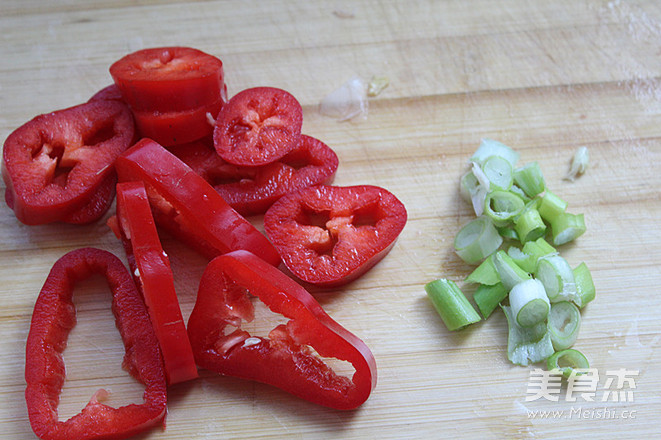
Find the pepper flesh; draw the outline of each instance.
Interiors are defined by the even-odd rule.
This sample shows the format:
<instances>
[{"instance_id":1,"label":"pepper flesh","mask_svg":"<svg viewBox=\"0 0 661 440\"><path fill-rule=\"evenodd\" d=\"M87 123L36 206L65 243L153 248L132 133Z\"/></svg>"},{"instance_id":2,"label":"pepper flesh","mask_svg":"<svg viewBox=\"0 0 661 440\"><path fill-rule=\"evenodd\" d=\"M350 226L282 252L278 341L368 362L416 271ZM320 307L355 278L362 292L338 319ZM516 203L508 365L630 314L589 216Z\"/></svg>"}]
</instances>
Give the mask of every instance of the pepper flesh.
<instances>
[{"instance_id":1,"label":"pepper flesh","mask_svg":"<svg viewBox=\"0 0 661 440\"><path fill-rule=\"evenodd\" d=\"M25 395L31 426L36 435L44 440L121 439L136 434L160 423L164 418L166 411L166 381L161 354L144 304L128 272L119 259L109 252L92 248L82 248L67 253L54 264L36 301L26 346L26 358L25 377L27 385ZM70 330L75 326L76 314L72 299L74 284L95 274L106 276L112 295L112 309L126 352L122 366L145 387L142 404L130 404L116 409L98 402L95 395L80 413L65 421L58 421L57 408L62 387L65 380L65 368L62 356Z\"/></svg>"},{"instance_id":2,"label":"pepper flesh","mask_svg":"<svg viewBox=\"0 0 661 440\"><path fill-rule=\"evenodd\" d=\"M403 203L387 190L379 187L367 185L344 187L320 185L310 187L285 195L270 207L264 218L265 231L279 252L286 266L295 276L309 283L322 286L337 286L356 279L387 255L406 223L407 213Z\"/></svg>"},{"instance_id":3,"label":"pepper flesh","mask_svg":"<svg viewBox=\"0 0 661 440\"><path fill-rule=\"evenodd\" d=\"M354 409L366 401L376 384L376 364L372 354L364 342L331 319L307 291L279 270L246 251L235 251L218 257L210 262L202 277L196 303L188 323L188 332L195 357L199 366L218 373L271 384L302 398L318 404L338 409ZM289 320L271 330L268 337L256 337L241 328L241 321L251 321L254 317L254 309L247 292L259 298L271 311L285 316ZM313 352L321 356L349 362L356 369L352 377L340 376Z\"/></svg>"},{"instance_id":4,"label":"pepper flesh","mask_svg":"<svg viewBox=\"0 0 661 440\"><path fill-rule=\"evenodd\" d=\"M274 265L279 265L280 258L276 250L266 237L244 218L231 208L223 198L199 175L159 144L145 137L119 157L115 163L120 182L125 181L143 181L147 190L156 223L210 259L220 254L239 249L245 249L259 256Z\"/></svg>"},{"instance_id":5,"label":"pepper flesh","mask_svg":"<svg viewBox=\"0 0 661 440\"><path fill-rule=\"evenodd\" d=\"M134 280L147 306L162 353L169 386L198 377L197 371L175 289L173 276L169 260L162 247L151 212L146 192L142 182L125 182L117 185L117 212L115 233L123 244Z\"/></svg>"}]
</instances>

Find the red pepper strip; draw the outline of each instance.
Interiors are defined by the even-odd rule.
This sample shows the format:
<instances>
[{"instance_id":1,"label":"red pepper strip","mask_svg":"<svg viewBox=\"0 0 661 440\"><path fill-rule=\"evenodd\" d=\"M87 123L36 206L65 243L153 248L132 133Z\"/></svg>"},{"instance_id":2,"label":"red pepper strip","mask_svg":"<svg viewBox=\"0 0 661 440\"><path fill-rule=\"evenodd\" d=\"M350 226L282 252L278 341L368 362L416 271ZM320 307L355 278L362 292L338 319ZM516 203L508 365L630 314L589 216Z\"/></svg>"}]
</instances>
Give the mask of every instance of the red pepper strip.
<instances>
[{"instance_id":1,"label":"red pepper strip","mask_svg":"<svg viewBox=\"0 0 661 440\"><path fill-rule=\"evenodd\" d=\"M166 383L161 354L144 304L128 272L119 259L107 251L91 248L83 248L68 253L59 259L52 268L36 302L26 346L26 358L25 377L27 385L25 395L31 427L37 436L45 440L123 439L159 424L166 414ZM62 357L70 330L75 326L76 312L72 299L74 284L94 274L106 275L113 297L112 308L126 351L123 362L124 368L146 387L143 396L144 403L113 408L98 402L95 395L80 413L63 422L59 421L57 409L60 392L65 380L65 367Z\"/></svg>"},{"instance_id":2,"label":"red pepper strip","mask_svg":"<svg viewBox=\"0 0 661 440\"><path fill-rule=\"evenodd\" d=\"M157 224L165 227L174 235L202 252L208 257L212 258L220 254L239 249L249 250L275 266L281 261L278 253L265 236L229 206L221 196L200 176L160 145L150 139L142 139L117 159L116 166L120 181L129 181L142 180L145 184Z\"/></svg>"},{"instance_id":3,"label":"red pepper strip","mask_svg":"<svg viewBox=\"0 0 661 440\"><path fill-rule=\"evenodd\" d=\"M262 214L277 200L284 194L306 187L330 182L338 167L338 158L334 151L321 141L309 136L301 135L301 139L297 147L278 160L269 164L255 167L249 166L239 166L227 163L217 154L210 139L168 149L183 161L212 185L216 190L236 211L245 216Z\"/></svg>"},{"instance_id":4,"label":"red pepper strip","mask_svg":"<svg viewBox=\"0 0 661 440\"><path fill-rule=\"evenodd\" d=\"M132 116L128 107L119 101L97 100L69 108L38 116L12 132L4 143L3 156L3 176L6 186L5 198L19 220L30 225L64 221L79 212L95 212L96 216L88 221L98 219L105 211L98 212L85 206L91 203L95 206L110 206L93 200L99 197L99 189L113 172L113 164L116 158L133 143L135 130Z\"/></svg>"},{"instance_id":5,"label":"red pepper strip","mask_svg":"<svg viewBox=\"0 0 661 440\"><path fill-rule=\"evenodd\" d=\"M147 307L162 353L169 385L193 379L199 377L175 290L173 277L168 258L161 245L151 212L146 192L142 182L125 182L117 185L117 233L124 246L135 283L142 295Z\"/></svg>"},{"instance_id":6,"label":"red pepper strip","mask_svg":"<svg viewBox=\"0 0 661 440\"><path fill-rule=\"evenodd\" d=\"M270 207L264 218L265 231L280 253L285 264L298 278L313 284L323 286L336 286L352 281L370 269L390 251L407 220L407 213L403 204L393 194L382 188L368 185L348 187L327 186L322 185L304 189L284 196Z\"/></svg>"},{"instance_id":7,"label":"red pepper strip","mask_svg":"<svg viewBox=\"0 0 661 440\"><path fill-rule=\"evenodd\" d=\"M109 174L92 196L90 200L84 207L62 219L63 222L71 224L87 224L96 221L104 215L110 207L115 197L115 190L117 179L115 172Z\"/></svg>"},{"instance_id":8,"label":"red pepper strip","mask_svg":"<svg viewBox=\"0 0 661 440\"><path fill-rule=\"evenodd\" d=\"M372 354L364 342L333 320L307 291L282 272L246 251L236 251L218 257L211 261L203 273L196 303L188 323L189 336L198 365L218 373L271 384L302 398L318 404L338 409L354 409L366 401L376 384L376 364ZM290 321L273 329L267 337L254 337L240 327L242 322L254 319L254 309L248 294L257 296L271 311L285 316ZM319 356L347 361L354 367L355 372L351 378L336 374Z\"/></svg>"}]
</instances>

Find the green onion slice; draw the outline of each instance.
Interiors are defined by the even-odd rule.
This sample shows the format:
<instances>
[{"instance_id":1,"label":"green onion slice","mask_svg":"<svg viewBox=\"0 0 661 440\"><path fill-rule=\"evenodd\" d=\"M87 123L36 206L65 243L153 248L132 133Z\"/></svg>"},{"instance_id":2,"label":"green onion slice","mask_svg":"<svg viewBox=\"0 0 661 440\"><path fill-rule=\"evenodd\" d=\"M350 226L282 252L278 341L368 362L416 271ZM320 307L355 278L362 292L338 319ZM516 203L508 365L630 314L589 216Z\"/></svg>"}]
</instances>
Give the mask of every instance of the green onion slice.
<instances>
[{"instance_id":1,"label":"green onion slice","mask_svg":"<svg viewBox=\"0 0 661 440\"><path fill-rule=\"evenodd\" d=\"M532 162L515 170L513 175L514 181L529 197L533 197L545 191L546 186L543 174L539 165L537 162Z\"/></svg>"},{"instance_id":2,"label":"green onion slice","mask_svg":"<svg viewBox=\"0 0 661 440\"><path fill-rule=\"evenodd\" d=\"M521 243L525 243L543 237L546 232L546 225L542 219L537 209L532 207L525 210L514 220L515 230Z\"/></svg>"},{"instance_id":3,"label":"green onion slice","mask_svg":"<svg viewBox=\"0 0 661 440\"><path fill-rule=\"evenodd\" d=\"M450 331L454 331L481 320L480 316L471 305L466 297L456 284L455 282L447 279L441 279L431 282L425 285L425 290L432 303L446 326Z\"/></svg>"},{"instance_id":4,"label":"green onion slice","mask_svg":"<svg viewBox=\"0 0 661 440\"><path fill-rule=\"evenodd\" d=\"M596 297L596 291L590 271L585 263L581 263L580 265L573 269L573 271L577 292L577 298L576 303L581 309Z\"/></svg>"},{"instance_id":5,"label":"green onion slice","mask_svg":"<svg viewBox=\"0 0 661 440\"><path fill-rule=\"evenodd\" d=\"M524 210L525 205L522 199L509 191L496 190L488 193L484 203L484 212L493 222L497 226L505 226Z\"/></svg>"},{"instance_id":6,"label":"green onion slice","mask_svg":"<svg viewBox=\"0 0 661 440\"><path fill-rule=\"evenodd\" d=\"M538 208L537 208L542 218L548 222L550 222L557 217L563 214L567 210L568 203L549 190L547 190L541 198L539 202Z\"/></svg>"},{"instance_id":7,"label":"green onion slice","mask_svg":"<svg viewBox=\"0 0 661 440\"><path fill-rule=\"evenodd\" d=\"M508 324L508 359L515 364L526 366L532 363L540 362L546 359L554 353L552 342L545 322L543 322L528 328L524 328L518 325L510 307L506 306L501 306L506 316Z\"/></svg>"},{"instance_id":8,"label":"green onion slice","mask_svg":"<svg viewBox=\"0 0 661 440\"><path fill-rule=\"evenodd\" d=\"M536 273L536 277L541 281L544 286L549 299L552 303L562 301L576 301L578 297L576 287L573 271L566 260L561 255L550 255L540 259L537 266Z\"/></svg>"},{"instance_id":9,"label":"green onion slice","mask_svg":"<svg viewBox=\"0 0 661 440\"><path fill-rule=\"evenodd\" d=\"M492 286L493 285L500 283L500 278L493 264L493 254L491 254L478 266L469 275L465 280L466 282Z\"/></svg>"},{"instance_id":10,"label":"green onion slice","mask_svg":"<svg viewBox=\"0 0 661 440\"><path fill-rule=\"evenodd\" d=\"M525 328L536 325L545 321L549 313L551 306L543 285L539 280L533 279L528 279L517 284L512 288L509 294L509 300L512 313L515 318L518 325Z\"/></svg>"},{"instance_id":11,"label":"green onion slice","mask_svg":"<svg viewBox=\"0 0 661 440\"><path fill-rule=\"evenodd\" d=\"M484 202L488 190L488 186L485 187L476 176L472 169L470 170L462 176L460 183L460 194L465 201L472 204L474 212L478 216L482 215L484 207Z\"/></svg>"},{"instance_id":12,"label":"green onion slice","mask_svg":"<svg viewBox=\"0 0 661 440\"><path fill-rule=\"evenodd\" d=\"M586 227L583 214L579 214L577 215L565 212L550 221L554 245L558 246L572 241L581 235L586 231Z\"/></svg>"},{"instance_id":13,"label":"green onion slice","mask_svg":"<svg viewBox=\"0 0 661 440\"><path fill-rule=\"evenodd\" d=\"M505 251L499 250L493 257L493 263L499 275L501 282L509 292L516 284L531 278L530 274L521 269Z\"/></svg>"},{"instance_id":14,"label":"green onion slice","mask_svg":"<svg viewBox=\"0 0 661 440\"><path fill-rule=\"evenodd\" d=\"M541 237L534 241L529 241L524 244L522 250L513 246L508 249L508 255L513 259L515 263L525 271L529 273L535 273L539 259L545 256L553 254L558 254L556 250Z\"/></svg>"},{"instance_id":15,"label":"green onion slice","mask_svg":"<svg viewBox=\"0 0 661 440\"><path fill-rule=\"evenodd\" d=\"M496 283L498 284L490 285L480 284L474 294L473 299L477 305L480 312L485 319L489 317L499 304L508 296L508 292L502 284L503 283Z\"/></svg>"},{"instance_id":16,"label":"green onion slice","mask_svg":"<svg viewBox=\"0 0 661 440\"><path fill-rule=\"evenodd\" d=\"M568 349L574 344L578 336L581 320L580 310L573 303L565 301L552 304L548 317L548 328L554 348L557 351Z\"/></svg>"},{"instance_id":17,"label":"green onion slice","mask_svg":"<svg viewBox=\"0 0 661 440\"><path fill-rule=\"evenodd\" d=\"M518 240L518 235L515 229L512 227L508 225L509 226L496 227L496 228L498 232L503 238L511 240Z\"/></svg>"},{"instance_id":18,"label":"green onion slice","mask_svg":"<svg viewBox=\"0 0 661 440\"><path fill-rule=\"evenodd\" d=\"M462 227L455 237L454 244L456 253L466 262L470 264L476 264L480 262L499 248L502 243L503 239L498 233L495 227L488 217L482 216L472 220Z\"/></svg>"},{"instance_id":19,"label":"green onion slice","mask_svg":"<svg viewBox=\"0 0 661 440\"><path fill-rule=\"evenodd\" d=\"M477 163L481 165L491 156L499 156L504 158L510 162L511 166L515 166L520 156L520 154L512 149L508 146L502 143L488 138L481 139L480 145L471 158L470 161Z\"/></svg>"},{"instance_id":20,"label":"green onion slice","mask_svg":"<svg viewBox=\"0 0 661 440\"><path fill-rule=\"evenodd\" d=\"M557 371L562 373L566 377L571 377L572 372L576 371L576 373L580 374L589 368L589 363L587 359L580 351L573 349L566 349L552 354L547 360L547 367L549 371Z\"/></svg>"},{"instance_id":21,"label":"green onion slice","mask_svg":"<svg viewBox=\"0 0 661 440\"><path fill-rule=\"evenodd\" d=\"M512 186L513 180L513 171L512 166L509 161L501 156L492 156L487 158L482 167L483 171L490 183L489 189L492 190L496 189L507 190Z\"/></svg>"}]
</instances>

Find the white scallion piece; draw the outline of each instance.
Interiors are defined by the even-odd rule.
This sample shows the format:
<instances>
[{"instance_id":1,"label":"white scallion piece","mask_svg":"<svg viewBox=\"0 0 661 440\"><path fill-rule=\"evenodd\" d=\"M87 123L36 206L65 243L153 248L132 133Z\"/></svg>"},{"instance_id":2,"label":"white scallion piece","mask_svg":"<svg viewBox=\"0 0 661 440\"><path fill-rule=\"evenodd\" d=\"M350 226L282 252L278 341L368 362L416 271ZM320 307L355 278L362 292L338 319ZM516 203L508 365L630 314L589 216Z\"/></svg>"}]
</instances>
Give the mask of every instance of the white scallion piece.
<instances>
[{"instance_id":1,"label":"white scallion piece","mask_svg":"<svg viewBox=\"0 0 661 440\"><path fill-rule=\"evenodd\" d=\"M505 158L511 165L514 168L520 156L520 154L501 142L486 138L481 140L481 144L470 159L471 162L475 162L481 165L491 156L499 156Z\"/></svg>"},{"instance_id":2,"label":"white scallion piece","mask_svg":"<svg viewBox=\"0 0 661 440\"><path fill-rule=\"evenodd\" d=\"M524 328L518 325L510 307L508 306L501 306L506 316L508 324L508 358L512 363L524 366L542 361L553 355L554 351L549 332L547 330L547 325L543 322L528 328Z\"/></svg>"},{"instance_id":3,"label":"white scallion piece","mask_svg":"<svg viewBox=\"0 0 661 440\"><path fill-rule=\"evenodd\" d=\"M515 318L518 325L527 328L545 321L549 313L551 306L543 285L539 280L533 279L529 279L516 284L509 293L509 300L512 313Z\"/></svg>"},{"instance_id":4,"label":"white scallion piece","mask_svg":"<svg viewBox=\"0 0 661 440\"><path fill-rule=\"evenodd\" d=\"M566 259L559 255L549 255L539 259L535 275L541 281L545 288L548 298L552 303L562 301L571 301L576 302L578 298L574 274Z\"/></svg>"},{"instance_id":5,"label":"white scallion piece","mask_svg":"<svg viewBox=\"0 0 661 440\"><path fill-rule=\"evenodd\" d=\"M319 109L321 114L334 118L341 122L353 119L361 115L366 115L368 110L367 91L367 87L363 80L357 77L354 77L338 88L324 97L320 104Z\"/></svg>"},{"instance_id":6,"label":"white scallion piece","mask_svg":"<svg viewBox=\"0 0 661 440\"><path fill-rule=\"evenodd\" d=\"M491 190L498 189L507 191L512 186L513 180L513 169L511 164L507 159L500 156L492 156L487 158L482 166L482 169L489 181Z\"/></svg>"},{"instance_id":7,"label":"white scallion piece","mask_svg":"<svg viewBox=\"0 0 661 440\"><path fill-rule=\"evenodd\" d=\"M583 174L587 169L589 165L589 152L587 147L583 146L578 148L573 157L571 162L570 169L567 174L564 178L564 180L573 181L579 176Z\"/></svg>"}]
</instances>

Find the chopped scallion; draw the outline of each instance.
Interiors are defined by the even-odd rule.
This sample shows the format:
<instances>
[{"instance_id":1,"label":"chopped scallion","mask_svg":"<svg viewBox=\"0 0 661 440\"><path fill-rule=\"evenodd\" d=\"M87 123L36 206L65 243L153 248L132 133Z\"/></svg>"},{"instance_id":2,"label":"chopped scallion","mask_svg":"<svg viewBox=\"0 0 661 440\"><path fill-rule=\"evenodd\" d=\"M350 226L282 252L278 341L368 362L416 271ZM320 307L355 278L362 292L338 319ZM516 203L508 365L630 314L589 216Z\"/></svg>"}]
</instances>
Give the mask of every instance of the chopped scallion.
<instances>
[{"instance_id":1,"label":"chopped scallion","mask_svg":"<svg viewBox=\"0 0 661 440\"><path fill-rule=\"evenodd\" d=\"M573 269L574 279L576 284L577 296L576 304L581 308L582 308L595 298L596 294L596 290L594 284L590 271L585 263L581 263L580 265Z\"/></svg>"},{"instance_id":2,"label":"chopped scallion","mask_svg":"<svg viewBox=\"0 0 661 440\"><path fill-rule=\"evenodd\" d=\"M554 245L558 246L572 241L581 235L586 231L586 227L583 214L579 214L577 215L565 212L551 220L551 227Z\"/></svg>"},{"instance_id":3,"label":"chopped scallion","mask_svg":"<svg viewBox=\"0 0 661 440\"><path fill-rule=\"evenodd\" d=\"M496 283L498 284L490 285L480 284L474 294L473 298L480 312L485 319L489 317L490 315L503 300L508 296L508 292L502 284L503 283Z\"/></svg>"},{"instance_id":4,"label":"chopped scallion","mask_svg":"<svg viewBox=\"0 0 661 440\"><path fill-rule=\"evenodd\" d=\"M462 227L455 237L454 244L456 253L466 262L470 264L476 264L480 262L499 248L503 240L493 224L488 217L482 216L472 220Z\"/></svg>"},{"instance_id":5,"label":"chopped scallion","mask_svg":"<svg viewBox=\"0 0 661 440\"><path fill-rule=\"evenodd\" d=\"M425 290L432 303L446 326L450 331L454 331L481 320L481 319L466 297L456 284L455 282L447 279L440 279L432 282L425 285Z\"/></svg>"},{"instance_id":6,"label":"chopped scallion","mask_svg":"<svg viewBox=\"0 0 661 440\"><path fill-rule=\"evenodd\" d=\"M552 304L548 317L548 328L554 348L557 351L568 349L575 343L579 333L581 318L579 310L572 302L565 301Z\"/></svg>"},{"instance_id":7,"label":"chopped scallion","mask_svg":"<svg viewBox=\"0 0 661 440\"><path fill-rule=\"evenodd\" d=\"M479 147L470 159L471 161L482 165L486 159L492 156L499 156L504 158L509 161L512 167L514 167L520 156L520 154L501 142L486 138L482 139Z\"/></svg>"},{"instance_id":8,"label":"chopped scallion","mask_svg":"<svg viewBox=\"0 0 661 440\"><path fill-rule=\"evenodd\" d=\"M565 180L573 181L580 175L584 173L587 169L589 162L589 153L587 147L581 145L575 153L572 160L568 174L564 177Z\"/></svg>"},{"instance_id":9,"label":"chopped scallion","mask_svg":"<svg viewBox=\"0 0 661 440\"><path fill-rule=\"evenodd\" d=\"M493 254L491 254L478 266L469 275L464 281L471 283L475 283L485 285L494 285L500 283L500 278L493 264Z\"/></svg>"},{"instance_id":10,"label":"chopped scallion","mask_svg":"<svg viewBox=\"0 0 661 440\"><path fill-rule=\"evenodd\" d=\"M529 273L535 273L539 259L545 256L556 253L555 249L544 240L545 239L540 237L536 240L526 242L521 250L515 247L510 247L508 250L508 255L510 255L520 268Z\"/></svg>"},{"instance_id":11,"label":"chopped scallion","mask_svg":"<svg viewBox=\"0 0 661 440\"><path fill-rule=\"evenodd\" d=\"M517 284L531 278L530 274L521 269L505 251L499 250L493 257L493 263L499 275L501 282L508 291L512 289Z\"/></svg>"},{"instance_id":12,"label":"chopped scallion","mask_svg":"<svg viewBox=\"0 0 661 440\"><path fill-rule=\"evenodd\" d=\"M545 321L548 315L551 306L543 285L539 280L533 279L528 279L517 284L512 288L509 294L509 300L512 313L515 318L518 325L522 327L527 328Z\"/></svg>"},{"instance_id":13,"label":"chopped scallion","mask_svg":"<svg viewBox=\"0 0 661 440\"><path fill-rule=\"evenodd\" d=\"M519 168L514 171L514 181L529 197L533 197L544 192L546 187L545 180L538 162L533 162Z\"/></svg>"},{"instance_id":14,"label":"chopped scallion","mask_svg":"<svg viewBox=\"0 0 661 440\"><path fill-rule=\"evenodd\" d=\"M576 301L577 297L576 285L573 272L566 259L559 255L550 255L540 259L538 263L535 275L542 283L551 302L556 302L569 300Z\"/></svg>"},{"instance_id":15,"label":"chopped scallion","mask_svg":"<svg viewBox=\"0 0 661 440\"><path fill-rule=\"evenodd\" d=\"M589 363L587 359L580 351L573 349L566 349L552 354L547 360L547 367L549 371L559 371L566 377L570 377L574 371L579 374L584 370L589 369Z\"/></svg>"},{"instance_id":16,"label":"chopped scallion","mask_svg":"<svg viewBox=\"0 0 661 440\"><path fill-rule=\"evenodd\" d=\"M525 243L543 237L546 232L546 225L542 219L537 209L531 207L531 208L525 210L514 220L515 230L521 243Z\"/></svg>"},{"instance_id":17,"label":"chopped scallion","mask_svg":"<svg viewBox=\"0 0 661 440\"><path fill-rule=\"evenodd\" d=\"M513 171L512 166L509 161L501 156L492 156L487 158L482 167L482 168L490 183L490 190L500 189L503 190L509 190L513 182Z\"/></svg>"},{"instance_id":18,"label":"chopped scallion","mask_svg":"<svg viewBox=\"0 0 661 440\"><path fill-rule=\"evenodd\" d=\"M507 226L497 227L496 228L498 232L503 238L511 240L518 240L518 235L515 229L508 225Z\"/></svg>"},{"instance_id":19,"label":"chopped scallion","mask_svg":"<svg viewBox=\"0 0 661 440\"><path fill-rule=\"evenodd\" d=\"M488 193L484 203L484 212L493 222L495 226L501 227L506 225L522 212L525 206L523 200L509 191L496 190Z\"/></svg>"},{"instance_id":20,"label":"chopped scallion","mask_svg":"<svg viewBox=\"0 0 661 440\"><path fill-rule=\"evenodd\" d=\"M508 359L515 364L526 366L532 363L540 362L546 359L554 353L553 347L549 333L544 322L538 324L528 328L524 328L518 325L510 307L506 306L501 306L506 316L508 324Z\"/></svg>"},{"instance_id":21,"label":"chopped scallion","mask_svg":"<svg viewBox=\"0 0 661 440\"><path fill-rule=\"evenodd\" d=\"M557 217L564 213L567 209L568 203L559 197L549 190L547 190L541 198L539 203L538 210L542 218L548 222L550 222Z\"/></svg>"}]
</instances>

